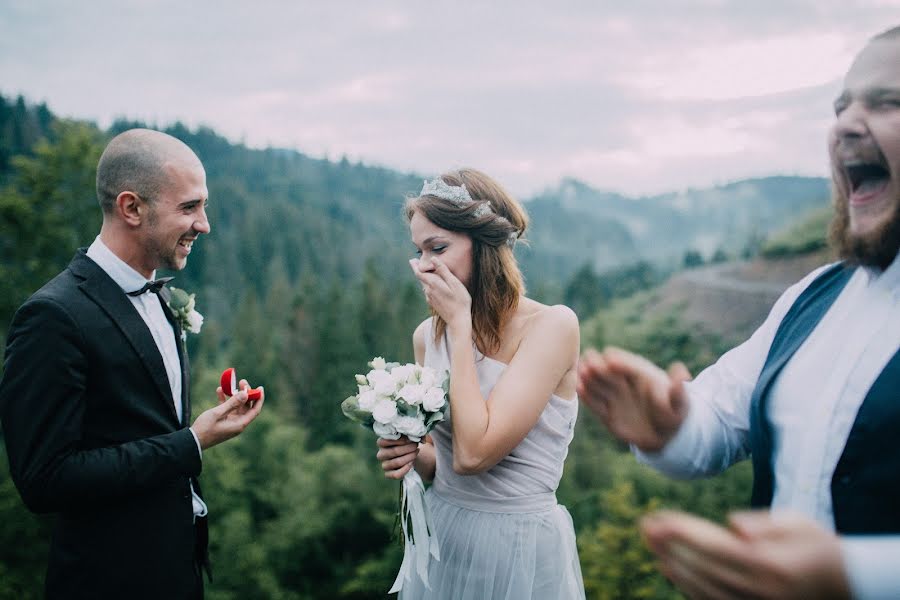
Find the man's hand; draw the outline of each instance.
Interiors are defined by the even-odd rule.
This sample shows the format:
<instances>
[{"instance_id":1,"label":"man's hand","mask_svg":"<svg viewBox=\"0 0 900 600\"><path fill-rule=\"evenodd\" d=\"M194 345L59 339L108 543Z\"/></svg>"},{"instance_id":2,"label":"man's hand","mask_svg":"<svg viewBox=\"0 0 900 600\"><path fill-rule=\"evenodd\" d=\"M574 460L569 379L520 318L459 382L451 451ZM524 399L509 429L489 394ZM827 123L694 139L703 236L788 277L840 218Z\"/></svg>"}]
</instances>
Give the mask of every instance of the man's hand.
<instances>
[{"instance_id":1,"label":"man's hand","mask_svg":"<svg viewBox=\"0 0 900 600\"><path fill-rule=\"evenodd\" d=\"M729 529L684 513L662 512L645 517L640 526L650 548L659 556L663 573L692 599L745 598L776 600L843 600L851 597L842 558L839 538L804 516L763 512L735 513L729 516Z\"/></svg>"},{"instance_id":2,"label":"man's hand","mask_svg":"<svg viewBox=\"0 0 900 600\"><path fill-rule=\"evenodd\" d=\"M683 385L684 381L690 379L690 374L682 363L674 363L667 372L640 356L615 348L607 348L601 354L591 349L586 352L579 363L577 391L579 398L616 437L633 444L644 451L653 452L661 450L675 434L683 421L687 411L687 400Z\"/></svg>"},{"instance_id":3,"label":"man's hand","mask_svg":"<svg viewBox=\"0 0 900 600\"><path fill-rule=\"evenodd\" d=\"M242 379L239 384L240 391L228 399L220 386L216 389L219 405L200 414L193 423L192 428L203 450L207 449L234 437L240 434L259 414L263 406L265 395L264 390L260 399L255 402L249 402L247 394L249 387L247 381Z\"/></svg>"}]
</instances>

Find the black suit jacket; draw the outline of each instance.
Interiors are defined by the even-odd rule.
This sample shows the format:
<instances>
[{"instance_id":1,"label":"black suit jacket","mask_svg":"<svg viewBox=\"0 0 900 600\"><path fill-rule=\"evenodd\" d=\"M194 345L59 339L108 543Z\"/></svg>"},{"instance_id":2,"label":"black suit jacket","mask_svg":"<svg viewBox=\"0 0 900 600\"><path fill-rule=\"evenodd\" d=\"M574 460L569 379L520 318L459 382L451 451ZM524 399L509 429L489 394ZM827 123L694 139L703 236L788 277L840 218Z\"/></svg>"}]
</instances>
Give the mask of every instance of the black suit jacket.
<instances>
[{"instance_id":1,"label":"black suit jacket","mask_svg":"<svg viewBox=\"0 0 900 600\"><path fill-rule=\"evenodd\" d=\"M119 286L80 249L67 269L34 294L17 312L9 329L4 372L0 385L0 411L12 477L28 509L40 513L59 513L51 542L46 583L47 598L189 598L202 593L197 557L205 557L205 520L201 527L194 525L189 481L201 472L201 459L192 433L187 428L190 416L187 378L183 378L183 422L177 418L164 363L147 325ZM186 357L182 357L182 372L187 372Z\"/></svg>"}]
</instances>

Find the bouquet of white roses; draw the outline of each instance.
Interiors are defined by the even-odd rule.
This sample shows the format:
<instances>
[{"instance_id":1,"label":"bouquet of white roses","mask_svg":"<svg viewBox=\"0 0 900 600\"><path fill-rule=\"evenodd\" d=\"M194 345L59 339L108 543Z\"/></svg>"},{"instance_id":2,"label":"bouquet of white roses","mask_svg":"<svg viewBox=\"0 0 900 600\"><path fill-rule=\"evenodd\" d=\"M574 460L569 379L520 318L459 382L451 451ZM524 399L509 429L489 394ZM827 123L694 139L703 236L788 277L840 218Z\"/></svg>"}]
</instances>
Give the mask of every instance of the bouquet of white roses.
<instances>
[{"instance_id":1,"label":"bouquet of white roses","mask_svg":"<svg viewBox=\"0 0 900 600\"><path fill-rule=\"evenodd\" d=\"M446 372L439 373L430 368L412 364L387 363L382 357L376 357L369 364L372 370L366 375L356 375L358 393L345 399L341 406L344 415L372 430L380 437L394 441L404 435L414 442L418 442L439 422L447 418L449 410L447 395L449 380ZM439 550L424 497L424 484L415 470L411 469L402 479L400 519L404 535L404 556L399 573L389 593L397 592L410 577L413 565L427 587L429 557L439 560Z\"/></svg>"}]
</instances>

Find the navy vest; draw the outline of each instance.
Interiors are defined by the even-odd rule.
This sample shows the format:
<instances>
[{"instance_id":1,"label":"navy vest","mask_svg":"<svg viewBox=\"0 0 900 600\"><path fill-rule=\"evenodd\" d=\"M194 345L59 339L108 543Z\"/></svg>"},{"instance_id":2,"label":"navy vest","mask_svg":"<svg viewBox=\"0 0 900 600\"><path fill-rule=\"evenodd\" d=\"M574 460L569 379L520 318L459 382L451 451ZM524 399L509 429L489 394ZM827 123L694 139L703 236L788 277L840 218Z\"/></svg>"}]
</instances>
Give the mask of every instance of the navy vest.
<instances>
[{"instance_id":1,"label":"navy vest","mask_svg":"<svg viewBox=\"0 0 900 600\"><path fill-rule=\"evenodd\" d=\"M832 478L830 486L836 530L840 533L900 533L900 350L889 361L868 392L859 410ZM779 326L752 396L750 412L750 440L754 477L751 504L756 507L769 507L773 496L772 432L766 411L771 386L783 368L819 323L846 285L854 271L839 264L824 272L807 287L794 303Z\"/></svg>"}]
</instances>

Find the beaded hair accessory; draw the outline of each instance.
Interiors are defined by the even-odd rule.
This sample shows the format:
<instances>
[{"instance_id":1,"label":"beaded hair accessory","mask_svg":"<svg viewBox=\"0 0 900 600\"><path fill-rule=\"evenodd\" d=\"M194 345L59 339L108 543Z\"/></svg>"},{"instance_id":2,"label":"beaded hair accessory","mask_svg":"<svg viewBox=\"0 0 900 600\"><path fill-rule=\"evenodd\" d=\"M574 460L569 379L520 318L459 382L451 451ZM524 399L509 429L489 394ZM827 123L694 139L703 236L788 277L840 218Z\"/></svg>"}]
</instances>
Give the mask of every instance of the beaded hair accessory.
<instances>
[{"instance_id":1,"label":"beaded hair accessory","mask_svg":"<svg viewBox=\"0 0 900 600\"><path fill-rule=\"evenodd\" d=\"M449 201L458 206L464 208L476 203L469 193L464 184L459 186L453 186L448 184L439 177L429 181L424 181L420 196L428 195ZM477 219L489 213L493 212L489 203L481 201L476 209L473 213Z\"/></svg>"},{"instance_id":2,"label":"beaded hair accessory","mask_svg":"<svg viewBox=\"0 0 900 600\"><path fill-rule=\"evenodd\" d=\"M464 184L457 186L447 184L441 177L424 181L420 196L431 196L448 201L462 208L468 207L474 204L479 204L472 215L477 218L494 213L488 201L477 201L472 198ZM514 230L509 234L506 244L513 249L518 238L518 232ZM495 218L507 221L504 217L499 215Z\"/></svg>"}]
</instances>

